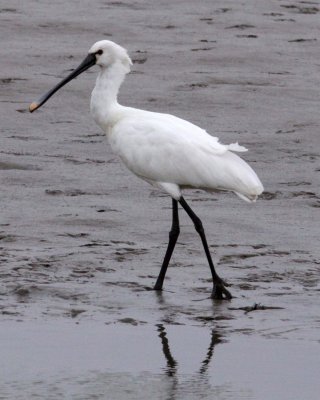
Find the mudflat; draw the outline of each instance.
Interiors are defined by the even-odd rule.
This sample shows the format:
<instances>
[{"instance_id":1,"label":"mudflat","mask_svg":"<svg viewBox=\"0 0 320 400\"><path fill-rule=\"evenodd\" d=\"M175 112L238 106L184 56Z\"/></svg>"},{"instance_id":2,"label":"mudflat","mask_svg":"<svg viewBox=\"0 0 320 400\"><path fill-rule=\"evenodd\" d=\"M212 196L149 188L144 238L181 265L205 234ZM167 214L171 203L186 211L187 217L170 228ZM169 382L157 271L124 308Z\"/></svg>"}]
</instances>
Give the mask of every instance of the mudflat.
<instances>
[{"instance_id":1,"label":"mudflat","mask_svg":"<svg viewBox=\"0 0 320 400\"><path fill-rule=\"evenodd\" d=\"M320 366L319 331L319 278L320 274L319 225L320 192L319 111L319 25L320 5L318 1L260 1L136 1L56 2L31 0L27 2L12 0L9 5L0 5L1 61L0 81L1 97L0 175L1 179L0 254L0 304L1 330L0 351L6 361L0 368L0 399L44 398L49 399L196 399L318 399L320 387L317 374ZM209 194L196 190L185 192L185 198L203 221L213 259L221 276L231 285L232 301L212 302L210 273L199 239L190 220L181 210L181 233L161 294L152 291L165 252L171 221L170 198L132 175L111 152L105 137L89 114L89 101L97 70L93 68L66 86L33 115L28 112L29 104L54 85L80 63L93 42L109 38L128 49L135 65L120 91L119 102L129 106L174 114L201 126L224 143L238 142L250 150L242 155L255 170L264 184L265 192L254 205L247 204L230 193Z\"/></svg>"}]
</instances>

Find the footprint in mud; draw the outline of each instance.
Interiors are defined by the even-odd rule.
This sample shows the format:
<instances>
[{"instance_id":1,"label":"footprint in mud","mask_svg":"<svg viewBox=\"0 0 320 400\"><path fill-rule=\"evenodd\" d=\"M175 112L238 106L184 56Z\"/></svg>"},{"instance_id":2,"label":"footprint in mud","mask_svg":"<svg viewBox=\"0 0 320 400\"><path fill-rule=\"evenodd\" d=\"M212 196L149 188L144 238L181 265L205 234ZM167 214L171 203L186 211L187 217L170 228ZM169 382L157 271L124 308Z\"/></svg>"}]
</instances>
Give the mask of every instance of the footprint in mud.
<instances>
[{"instance_id":1,"label":"footprint in mud","mask_svg":"<svg viewBox=\"0 0 320 400\"><path fill-rule=\"evenodd\" d=\"M142 285L141 283L130 281L125 282L125 281L119 282L121 281L114 282L108 281L103 283L106 286L114 286L132 289L135 292L145 291L148 290L152 290L152 288L148 286Z\"/></svg>"},{"instance_id":2,"label":"footprint in mud","mask_svg":"<svg viewBox=\"0 0 320 400\"><path fill-rule=\"evenodd\" d=\"M14 294L15 294L21 298L29 297L30 293L30 288L28 287L22 286L20 286L14 289Z\"/></svg>"},{"instance_id":3,"label":"footprint in mud","mask_svg":"<svg viewBox=\"0 0 320 400\"><path fill-rule=\"evenodd\" d=\"M80 160L68 157L69 158L64 158L63 162L70 163L76 165L86 164L87 162L84 160Z\"/></svg>"},{"instance_id":4,"label":"footprint in mud","mask_svg":"<svg viewBox=\"0 0 320 400\"><path fill-rule=\"evenodd\" d=\"M276 198L280 197L281 194L283 194L279 191L272 192L264 191L259 197L260 199L267 200L272 200Z\"/></svg>"},{"instance_id":5,"label":"footprint in mud","mask_svg":"<svg viewBox=\"0 0 320 400\"><path fill-rule=\"evenodd\" d=\"M141 4L137 2L127 1L128 2L120 1L107 1L101 6L100 7L101 9L110 8L123 8L131 10L143 10L144 8Z\"/></svg>"},{"instance_id":6,"label":"footprint in mud","mask_svg":"<svg viewBox=\"0 0 320 400\"><path fill-rule=\"evenodd\" d=\"M208 84L206 83L193 83L191 84L190 84L187 86L193 89L196 88L203 88L208 87Z\"/></svg>"},{"instance_id":7,"label":"footprint in mud","mask_svg":"<svg viewBox=\"0 0 320 400\"><path fill-rule=\"evenodd\" d=\"M262 251L251 253L242 253L225 255L220 259L219 264L228 264L228 265L237 263L238 264L240 260L245 260L251 258L257 257L268 256L280 257L287 256L291 254L290 252L286 251L271 249L267 249L265 245L261 245L255 246L250 246L254 249L264 249L264 251ZM249 266L251 265L245 267L251 269L256 267L254 266ZM242 264L240 268L243 268Z\"/></svg>"},{"instance_id":8,"label":"footprint in mud","mask_svg":"<svg viewBox=\"0 0 320 400\"><path fill-rule=\"evenodd\" d=\"M23 114L24 113L28 113L29 111L29 110L22 108L24 109L16 109L16 111Z\"/></svg>"},{"instance_id":9,"label":"footprint in mud","mask_svg":"<svg viewBox=\"0 0 320 400\"><path fill-rule=\"evenodd\" d=\"M103 143L104 141L103 139L95 140L77 139L71 139L66 142L70 143L74 143L87 144L92 144Z\"/></svg>"},{"instance_id":10,"label":"footprint in mud","mask_svg":"<svg viewBox=\"0 0 320 400\"><path fill-rule=\"evenodd\" d=\"M254 249L259 249L269 247L271 247L265 244L258 244L256 245L255 245L250 246Z\"/></svg>"},{"instance_id":11,"label":"footprint in mud","mask_svg":"<svg viewBox=\"0 0 320 400\"><path fill-rule=\"evenodd\" d=\"M6 310L1 309L3 310L0 310L0 314L7 316L19 316L22 314L16 311Z\"/></svg>"},{"instance_id":12,"label":"footprint in mud","mask_svg":"<svg viewBox=\"0 0 320 400\"><path fill-rule=\"evenodd\" d=\"M259 285L255 285L247 282L245 283L241 283L237 285L240 290L243 291L247 291L260 289L260 286Z\"/></svg>"},{"instance_id":13,"label":"footprint in mud","mask_svg":"<svg viewBox=\"0 0 320 400\"><path fill-rule=\"evenodd\" d=\"M120 248L114 252L115 258L118 262L124 262L122 261L132 260L133 256L135 256L148 253L148 250L143 248L138 249L136 248Z\"/></svg>"},{"instance_id":14,"label":"footprint in mud","mask_svg":"<svg viewBox=\"0 0 320 400\"><path fill-rule=\"evenodd\" d=\"M315 38L308 39L304 38L300 38L296 39L288 40L289 43L297 43L310 42L314 42L318 40Z\"/></svg>"},{"instance_id":15,"label":"footprint in mud","mask_svg":"<svg viewBox=\"0 0 320 400\"><path fill-rule=\"evenodd\" d=\"M199 20L204 22L211 23L213 20L213 18L207 17L202 17L204 18L200 18Z\"/></svg>"},{"instance_id":16,"label":"footprint in mud","mask_svg":"<svg viewBox=\"0 0 320 400\"><path fill-rule=\"evenodd\" d=\"M23 284L21 285L17 285L17 286L13 288L12 292L16 297L17 295L17 300L20 302L28 302L30 301L32 297L38 296L43 294L43 290L40 286L33 284Z\"/></svg>"},{"instance_id":17,"label":"footprint in mud","mask_svg":"<svg viewBox=\"0 0 320 400\"><path fill-rule=\"evenodd\" d=\"M255 26L250 24L239 24L231 26L224 28L227 29L235 29L244 30L248 29L255 28Z\"/></svg>"},{"instance_id":18,"label":"footprint in mud","mask_svg":"<svg viewBox=\"0 0 320 400\"><path fill-rule=\"evenodd\" d=\"M241 38L258 38L258 36L253 34L249 34L247 35L236 35L236 37Z\"/></svg>"},{"instance_id":19,"label":"footprint in mud","mask_svg":"<svg viewBox=\"0 0 320 400\"><path fill-rule=\"evenodd\" d=\"M17 13L17 9L13 8L1 8L0 11L0 13Z\"/></svg>"},{"instance_id":20,"label":"footprint in mud","mask_svg":"<svg viewBox=\"0 0 320 400\"><path fill-rule=\"evenodd\" d=\"M270 245L262 244L248 245L240 244L236 244L230 243L232 244L228 244L216 245L214 244L209 246L209 247L218 248L223 247L221 248L225 248L232 247L230 248L247 247L251 247L254 249L260 249L270 247Z\"/></svg>"},{"instance_id":21,"label":"footprint in mud","mask_svg":"<svg viewBox=\"0 0 320 400\"><path fill-rule=\"evenodd\" d=\"M8 234L3 233L5 232L0 232L0 241L3 242L7 242L9 243L17 241L18 237L14 235Z\"/></svg>"},{"instance_id":22,"label":"footprint in mud","mask_svg":"<svg viewBox=\"0 0 320 400\"><path fill-rule=\"evenodd\" d=\"M71 273L70 275L71 279L73 277L79 278L78 277L84 278L82 277L88 278L92 278L95 276L94 272L95 272L94 268L82 267L76 267L74 268L73 268Z\"/></svg>"},{"instance_id":23,"label":"footprint in mud","mask_svg":"<svg viewBox=\"0 0 320 400\"><path fill-rule=\"evenodd\" d=\"M190 50L194 52L201 51L209 51L215 49L215 47L204 47L200 48L193 48Z\"/></svg>"},{"instance_id":24,"label":"footprint in mud","mask_svg":"<svg viewBox=\"0 0 320 400\"><path fill-rule=\"evenodd\" d=\"M320 200L318 200L314 203L310 204L311 207L316 208L320 208Z\"/></svg>"},{"instance_id":25,"label":"footprint in mud","mask_svg":"<svg viewBox=\"0 0 320 400\"><path fill-rule=\"evenodd\" d=\"M318 7L312 6L304 6L296 5L290 4L292 5L280 5L280 7L285 8L289 10L291 10L296 13L307 14L316 14L320 11Z\"/></svg>"},{"instance_id":26,"label":"footprint in mud","mask_svg":"<svg viewBox=\"0 0 320 400\"><path fill-rule=\"evenodd\" d=\"M132 58L132 62L135 64L144 64L147 60L147 55L146 57L147 52L145 51L138 50L137 52L136 50L134 57Z\"/></svg>"},{"instance_id":27,"label":"footprint in mud","mask_svg":"<svg viewBox=\"0 0 320 400\"><path fill-rule=\"evenodd\" d=\"M300 197L310 199L320 199L320 195L319 197L316 193L309 191L301 191L297 192L291 192L291 196L294 198L296 197Z\"/></svg>"},{"instance_id":28,"label":"footprint in mud","mask_svg":"<svg viewBox=\"0 0 320 400\"><path fill-rule=\"evenodd\" d=\"M100 240L92 240L92 241L81 245L78 247L91 247L89 248L96 247L107 247L111 246L111 244Z\"/></svg>"},{"instance_id":29,"label":"footprint in mud","mask_svg":"<svg viewBox=\"0 0 320 400\"><path fill-rule=\"evenodd\" d=\"M246 254L238 254L226 255L220 258L219 263L220 264L234 264L237 260L241 259L240 260L248 259L249 258L262 256L268 254L265 252L260 252L262 253Z\"/></svg>"},{"instance_id":30,"label":"footprint in mud","mask_svg":"<svg viewBox=\"0 0 320 400\"><path fill-rule=\"evenodd\" d=\"M27 135L29 136L15 135L8 136L8 138L18 140L27 142L34 141L47 141L47 139L42 137ZM15 110L19 112L23 112L25 111L19 110Z\"/></svg>"},{"instance_id":31,"label":"footprint in mud","mask_svg":"<svg viewBox=\"0 0 320 400\"><path fill-rule=\"evenodd\" d=\"M38 167L33 165L28 165L20 164L12 162L0 162L0 170L18 170L35 171L39 171L42 169Z\"/></svg>"},{"instance_id":32,"label":"footprint in mud","mask_svg":"<svg viewBox=\"0 0 320 400\"><path fill-rule=\"evenodd\" d=\"M87 237L90 235L87 233L62 233L64 234L59 234L56 236L64 236L68 237L77 238Z\"/></svg>"},{"instance_id":33,"label":"footprint in mud","mask_svg":"<svg viewBox=\"0 0 320 400\"><path fill-rule=\"evenodd\" d=\"M1 84L5 85L15 83L18 81L27 81L27 79L25 78L4 78L0 79L0 86Z\"/></svg>"},{"instance_id":34,"label":"footprint in mud","mask_svg":"<svg viewBox=\"0 0 320 400\"><path fill-rule=\"evenodd\" d=\"M58 124L72 124L76 122L72 120L56 120L49 123L53 125Z\"/></svg>"},{"instance_id":35,"label":"footprint in mud","mask_svg":"<svg viewBox=\"0 0 320 400\"><path fill-rule=\"evenodd\" d=\"M252 306L248 306L233 308L234 307L229 307L229 310L241 310L245 312L245 314L249 313L249 312L265 310L281 310L285 309L283 307L273 306L266 306L259 304L261 303L256 303Z\"/></svg>"},{"instance_id":36,"label":"footprint in mud","mask_svg":"<svg viewBox=\"0 0 320 400\"><path fill-rule=\"evenodd\" d=\"M262 15L266 16L279 17L280 17L284 15L285 14L280 13L272 12L269 13L265 13Z\"/></svg>"},{"instance_id":37,"label":"footprint in mud","mask_svg":"<svg viewBox=\"0 0 320 400\"><path fill-rule=\"evenodd\" d=\"M217 40L212 40L204 39L200 39L199 42L204 43L217 43Z\"/></svg>"},{"instance_id":38,"label":"footprint in mud","mask_svg":"<svg viewBox=\"0 0 320 400\"><path fill-rule=\"evenodd\" d=\"M247 274L246 278L246 282L253 283L261 284L262 283L269 283L282 282L286 280L286 278L284 274L278 273L274 271L260 271L258 272L252 272Z\"/></svg>"},{"instance_id":39,"label":"footprint in mud","mask_svg":"<svg viewBox=\"0 0 320 400\"><path fill-rule=\"evenodd\" d=\"M111 240L110 242L114 244L119 244L124 245L122 244L126 245L133 246L137 243L129 241L123 241Z\"/></svg>"},{"instance_id":40,"label":"footprint in mud","mask_svg":"<svg viewBox=\"0 0 320 400\"><path fill-rule=\"evenodd\" d=\"M143 324L145 324L148 322L144 321L140 321L133 318L127 317L125 318L118 319L118 322L126 324L131 324L129 325L135 326Z\"/></svg>"},{"instance_id":41,"label":"footprint in mud","mask_svg":"<svg viewBox=\"0 0 320 400\"><path fill-rule=\"evenodd\" d=\"M293 282L306 289L312 289L317 291L320 279L319 277L320 267L320 261L316 260L311 257L309 259L305 257L306 258L294 258L289 261L300 265L297 269L293 264L291 269L287 270L283 273L284 278L289 281Z\"/></svg>"},{"instance_id":42,"label":"footprint in mud","mask_svg":"<svg viewBox=\"0 0 320 400\"><path fill-rule=\"evenodd\" d=\"M88 310L82 309L71 309L67 314L67 316L70 316L71 318L75 318L79 315L87 311Z\"/></svg>"},{"instance_id":43,"label":"footprint in mud","mask_svg":"<svg viewBox=\"0 0 320 400\"><path fill-rule=\"evenodd\" d=\"M228 12L232 10L232 8L231 8L223 7L225 8L220 8L215 10L214 13L219 14L227 13Z\"/></svg>"},{"instance_id":44,"label":"footprint in mud","mask_svg":"<svg viewBox=\"0 0 320 400\"><path fill-rule=\"evenodd\" d=\"M258 273L249 273L246 278L248 282L276 284L283 283L281 287L277 287L276 291L265 293L269 296L288 295L295 295L296 293L294 287L301 289L301 287L307 290L317 290L319 283L320 262L311 258L293 258L285 263L292 266L290 269L286 268L283 272L273 271L275 270L261 271ZM303 268L296 268L293 263L303 264ZM285 252L287 256L292 253Z\"/></svg>"},{"instance_id":45,"label":"footprint in mud","mask_svg":"<svg viewBox=\"0 0 320 400\"><path fill-rule=\"evenodd\" d=\"M281 130L278 130L274 133L279 134L294 133L297 131L294 129L285 130L279 129ZM281 73L284 74L291 74L289 73ZM280 72L279 74L281 74Z\"/></svg>"},{"instance_id":46,"label":"footprint in mud","mask_svg":"<svg viewBox=\"0 0 320 400\"><path fill-rule=\"evenodd\" d=\"M205 323L215 321L226 321L235 319L236 318L230 315L216 315L214 316L197 316L193 318L194 320Z\"/></svg>"},{"instance_id":47,"label":"footprint in mud","mask_svg":"<svg viewBox=\"0 0 320 400\"><path fill-rule=\"evenodd\" d=\"M48 195L55 196L59 196L61 195L73 197L78 196L84 196L82 195L91 196L96 196L109 195L109 193L105 192L90 192L84 191L80 189L67 189L63 190L57 189L46 189L45 192Z\"/></svg>"},{"instance_id":48,"label":"footprint in mud","mask_svg":"<svg viewBox=\"0 0 320 400\"><path fill-rule=\"evenodd\" d=\"M281 185L290 186L308 186L312 184L310 182L302 181L295 181L293 182L282 182L278 183Z\"/></svg>"},{"instance_id":49,"label":"footprint in mud","mask_svg":"<svg viewBox=\"0 0 320 400\"><path fill-rule=\"evenodd\" d=\"M166 198L166 199L168 198L167 194L162 191L158 190L151 190L150 194L149 195L150 198Z\"/></svg>"},{"instance_id":50,"label":"footprint in mud","mask_svg":"<svg viewBox=\"0 0 320 400\"><path fill-rule=\"evenodd\" d=\"M277 18L279 19L274 19L275 22L296 22L296 20L291 18Z\"/></svg>"},{"instance_id":51,"label":"footprint in mud","mask_svg":"<svg viewBox=\"0 0 320 400\"><path fill-rule=\"evenodd\" d=\"M96 212L100 213L109 212L120 212L119 210L105 207L106 208L100 208L96 209Z\"/></svg>"},{"instance_id":52,"label":"footprint in mud","mask_svg":"<svg viewBox=\"0 0 320 400\"><path fill-rule=\"evenodd\" d=\"M206 88L210 85L209 84L205 82L196 82L194 83L181 85L177 86L177 90L180 91L189 91L197 89Z\"/></svg>"}]
</instances>

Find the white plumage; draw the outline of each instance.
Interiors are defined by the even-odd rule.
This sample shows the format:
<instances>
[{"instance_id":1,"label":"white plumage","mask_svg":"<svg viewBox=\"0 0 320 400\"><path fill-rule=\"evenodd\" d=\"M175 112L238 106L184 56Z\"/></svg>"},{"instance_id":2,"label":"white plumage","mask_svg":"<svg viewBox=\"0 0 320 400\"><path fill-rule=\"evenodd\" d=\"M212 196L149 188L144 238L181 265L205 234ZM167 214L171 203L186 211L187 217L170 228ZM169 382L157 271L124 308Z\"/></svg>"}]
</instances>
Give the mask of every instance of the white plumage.
<instances>
[{"instance_id":1,"label":"white plumage","mask_svg":"<svg viewBox=\"0 0 320 400\"><path fill-rule=\"evenodd\" d=\"M263 190L263 186L256 174L249 165L232 152L242 152L247 150L236 143L228 145L221 144L216 137L212 137L204 130L189 122L171 115L140 110L120 105L117 101L117 94L120 86L125 76L130 70L131 61L126 52L110 41L101 41L92 46L89 52L94 53L100 48L113 55L104 58L104 53L98 57L97 64L101 67L91 99L91 112L96 121L106 133L114 152L119 155L126 166L139 177L164 189L169 195L178 200L182 194L180 189L193 187L210 191L219 189L232 191L249 201L254 201Z\"/></svg>"},{"instance_id":2,"label":"white plumage","mask_svg":"<svg viewBox=\"0 0 320 400\"><path fill-rule=\"evenodd\" d=\"M108 135L113 151L118 154L127 167L138 176L161 187L177 200L182 196L180 189L193 187L210 191L218 189L235 191L249 200L255 200L262 190L262 186L257 176L250 166L231 151L245 151L244 147L234 144L227 146L220 144L217 139L196 126L170 115L152 113L144 111L140 112L130 109L123 109L123 118L110 129Z\"/></svg>"},{"instance_id":3,"label":"white plumage","mask_svg":"<svg viewBox=\"0 0 320 400\"><path fill-rule=\"evenodd\" d=\"M98 65L100 69L91 98L91 112L94 119L106 134L113 150L135 175L167 192L173 199L173 223L171 232L178 232L171 235L165 259L155 289L161 289L165 273L179 233L178 208L178 201L190 216L201 237L212 273L214 287L213 298L231 298L231 294L225 289L225 284L215 272L209 252L201 222L182 197L181 190L187 188L199 188L207 191L216 190L232 191L246 201L255 201L258 195L262 193L263 187L258 177L251 167L234 152L243 152L248 150L237 143L222 145L217 138L210 135L204 130L189 122L171 115L146 111L120 105L117 100L118 92L126 74L130 72L131 60L125 49L110 41L104 40L96 43L92 46L87 57L80 66L55 87L30 106L31 112L38 108L48 100L58 89L85 70L94 65Z\"/></svg>"}]
</instances>

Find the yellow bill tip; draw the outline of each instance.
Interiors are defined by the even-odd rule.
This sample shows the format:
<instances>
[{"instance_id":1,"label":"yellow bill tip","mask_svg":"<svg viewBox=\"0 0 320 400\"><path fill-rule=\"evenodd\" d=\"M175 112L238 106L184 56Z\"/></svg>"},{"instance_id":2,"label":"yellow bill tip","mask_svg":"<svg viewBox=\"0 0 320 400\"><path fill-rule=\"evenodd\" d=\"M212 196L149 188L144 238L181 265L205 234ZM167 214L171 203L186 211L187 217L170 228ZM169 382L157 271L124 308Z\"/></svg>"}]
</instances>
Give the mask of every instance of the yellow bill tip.
<instances>
[{"instance_id":1,"label":"yellow bill tip","mask_svg":"<svg viewBox=\"0 0 320 400\"><path fill-rule=\"evenodd\" d=\"M32 113L34 111L39 107L39 103L35 102L32 102L29 107L29 111Z\"/></svg>"}]
</instances>

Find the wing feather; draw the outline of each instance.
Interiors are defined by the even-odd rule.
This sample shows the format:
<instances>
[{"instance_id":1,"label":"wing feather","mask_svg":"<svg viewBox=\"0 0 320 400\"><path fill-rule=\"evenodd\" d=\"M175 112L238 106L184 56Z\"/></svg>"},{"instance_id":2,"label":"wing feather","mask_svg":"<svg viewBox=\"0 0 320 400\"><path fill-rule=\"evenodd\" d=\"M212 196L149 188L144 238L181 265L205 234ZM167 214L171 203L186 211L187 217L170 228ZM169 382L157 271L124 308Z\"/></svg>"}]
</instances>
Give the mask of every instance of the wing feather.
<instances>
[{"instance_id":1,"label":"wing feather","mask_svg":"<svg viewBox=\"0 0 320 400\"><path fill-rule=\"evenodd\" d=\"M109 137L113 151L119 155L127 167L138 176L152 182L164 182L176 184L182 187L194 187L212 189L221 189L232 190L240 192L247 192L245 186L257 185L258 179L255 173L247 163L229 151L247 151L237 143L226 145L221 144L217 138L210 135L204 130L186 121L170 115L146 112L141 112L122 118L114 127ZM245 183L242 176L247 177Z\"/></svg>"}]
</instances>

